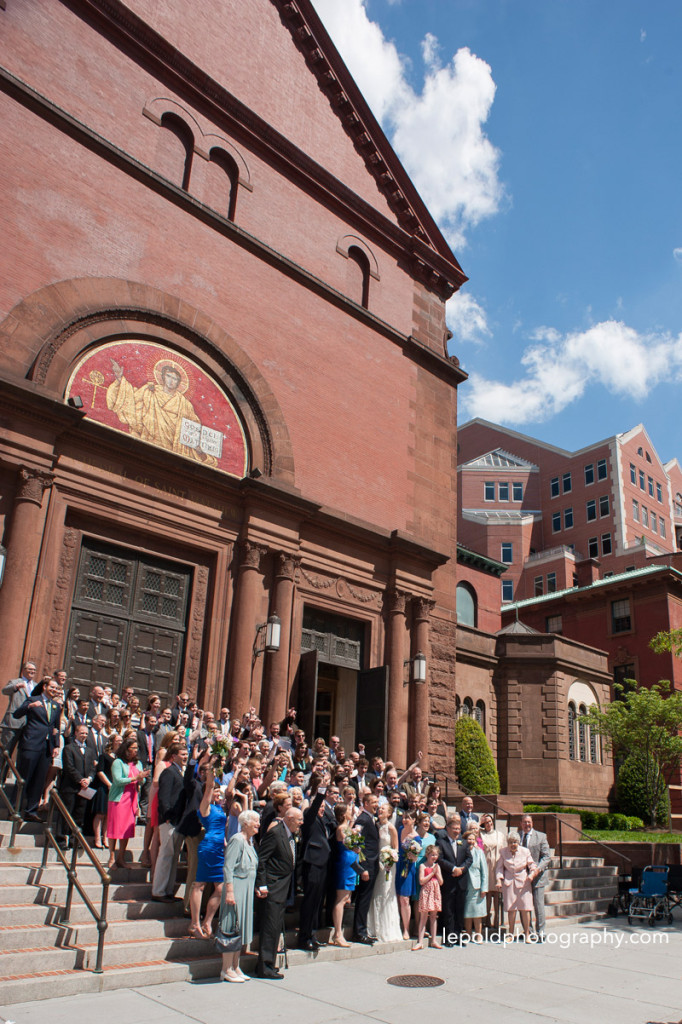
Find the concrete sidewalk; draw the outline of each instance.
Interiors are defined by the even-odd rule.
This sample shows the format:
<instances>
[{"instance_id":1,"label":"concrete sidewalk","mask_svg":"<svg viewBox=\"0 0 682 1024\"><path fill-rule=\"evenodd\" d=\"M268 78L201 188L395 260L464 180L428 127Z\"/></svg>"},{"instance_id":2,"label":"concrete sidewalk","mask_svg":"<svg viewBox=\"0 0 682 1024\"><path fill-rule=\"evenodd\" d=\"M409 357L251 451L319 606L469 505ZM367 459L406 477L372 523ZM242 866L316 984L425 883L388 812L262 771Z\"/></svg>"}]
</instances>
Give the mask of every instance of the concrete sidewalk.
<instances>
[{"instance_id":1,"label":"concrete sidewalk","mask_svg":"<svg viewBox=\"0 0 682 1024\"><path fill-rule=\"evenodd\" d=\"M252 980L242 985L230 985L213 980L191 984L185 982L46 1000L3 1007L0 981L0 1020L22 1024L72 1024L78 1022L121 1020L129 1024L179 1024L190 1021L214 1024L229 1012L231 1020L311 1024L416 1024L441 1020L474 1021L478 1024L645 1024L649 1022L679 1022L682 1017L682 928L678 921L669 927L629 927L617 920L553 930L544 946L486 944L450 950L401 951L387 955L290 968L282 982ZM443 986L426 989L398 988L386 983L389 977L402 974L423 974L445 979Z\"/></svg>"}]
</instances>

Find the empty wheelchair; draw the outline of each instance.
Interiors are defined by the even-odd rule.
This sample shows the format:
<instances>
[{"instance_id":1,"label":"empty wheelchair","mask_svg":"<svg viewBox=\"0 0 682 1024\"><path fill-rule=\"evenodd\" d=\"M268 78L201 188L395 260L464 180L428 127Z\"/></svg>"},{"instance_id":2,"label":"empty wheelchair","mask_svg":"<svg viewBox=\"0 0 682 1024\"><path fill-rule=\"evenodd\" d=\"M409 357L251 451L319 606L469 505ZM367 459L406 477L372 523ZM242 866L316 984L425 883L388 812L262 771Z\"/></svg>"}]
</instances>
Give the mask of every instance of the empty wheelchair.
<instances>
[{"instance_id":1,"label":"empty wheelchair","mask_svg":"<svg viewBox=\"0 0 682 1024\"><path fill-rule=\"evenodd\" d=\"M656 922L666 918L669 925L673 920L671 903L668 892L668 877L669 869L667 865L649 865L643 869L639 888L630 890L630 904L628 910L628 923L632 924L635 919L646 920L652 928Z\"/></svg>"}]
</instances>

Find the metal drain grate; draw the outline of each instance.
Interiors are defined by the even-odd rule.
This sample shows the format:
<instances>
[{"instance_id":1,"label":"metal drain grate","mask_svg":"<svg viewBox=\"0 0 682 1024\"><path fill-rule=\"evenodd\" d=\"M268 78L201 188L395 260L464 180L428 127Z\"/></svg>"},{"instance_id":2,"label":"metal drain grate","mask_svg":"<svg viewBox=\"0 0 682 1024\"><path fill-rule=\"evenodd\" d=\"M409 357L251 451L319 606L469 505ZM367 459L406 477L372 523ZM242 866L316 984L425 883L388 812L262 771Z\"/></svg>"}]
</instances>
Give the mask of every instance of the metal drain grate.
<instances>
[{"instance_id":1,"label":"metal drain grate","mask_svg":"<svg viewBox=\"0 0 682 1024\"><path fill-rule=\"evenodd\" d=\"M418 975L398 975L387 979L388 984L400 987L413 988L422 988L437 987L445 983L443 979L434 976Z\"/></svg>"}]
</instances>

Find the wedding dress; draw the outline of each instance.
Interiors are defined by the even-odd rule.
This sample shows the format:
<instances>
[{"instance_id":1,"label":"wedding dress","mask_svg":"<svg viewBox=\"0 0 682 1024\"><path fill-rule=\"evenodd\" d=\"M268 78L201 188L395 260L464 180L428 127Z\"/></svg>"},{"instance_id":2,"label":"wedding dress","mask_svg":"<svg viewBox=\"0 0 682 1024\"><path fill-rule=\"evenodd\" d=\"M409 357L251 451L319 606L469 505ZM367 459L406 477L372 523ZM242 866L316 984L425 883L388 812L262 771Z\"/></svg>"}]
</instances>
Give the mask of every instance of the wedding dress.
<instances>
[{"instance_id":1,"label":"wedding dress","mask_svg":"<svg viewBox=\"0 0 682 1024\"><path fill-rule=\"evenodd\" d=\"M391 865L387 881L385 868L380 864L374 887L367 923L368 933L383 942L392 942L402 940L402 929L400 921L395 884L396 864ZM380 848L391 845L388 824L380 826L379 831Z\"/></svg>"}]
</instances>

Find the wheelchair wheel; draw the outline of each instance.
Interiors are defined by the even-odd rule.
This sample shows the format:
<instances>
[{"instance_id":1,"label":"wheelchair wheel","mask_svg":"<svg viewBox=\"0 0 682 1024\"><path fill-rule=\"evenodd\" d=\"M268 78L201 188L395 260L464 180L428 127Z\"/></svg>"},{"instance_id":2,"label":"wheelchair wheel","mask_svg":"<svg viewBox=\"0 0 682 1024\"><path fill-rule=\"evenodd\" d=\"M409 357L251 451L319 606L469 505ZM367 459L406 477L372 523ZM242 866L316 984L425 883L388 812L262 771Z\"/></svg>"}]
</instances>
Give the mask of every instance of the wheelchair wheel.
<instances>
[{"instance_id":1,"label":"wheelchair wheel","mask_svg":"<svg viewBox=\"0 0 682 1024\"><path fill-rule=\"evenodd\" d=\"M650 913L648 919L648 923L649 927L653 927L655 923L655 917L654 912Z\"/></svg>"},{"instance_id":2,"label":"wheelchair wheel","mask_svg":"<svg viewBox=\"0 0 682 1024\"><path fill-rule=\"evenodd\" d=\"M631 925L633 924L633 918L630 916L628 916L628 924Z\"/></svg>"},{"instance_id":3,"label":"wheelchair wheel","mask_svg":"<svg viewBox=\"0 0 682 1024\"><path fill-rule=\"evenodd\" d=\"M673 922L673 917L672 912L669 912L667 916L667 922L670 926Z\"/></svg>"}]
</instances>

